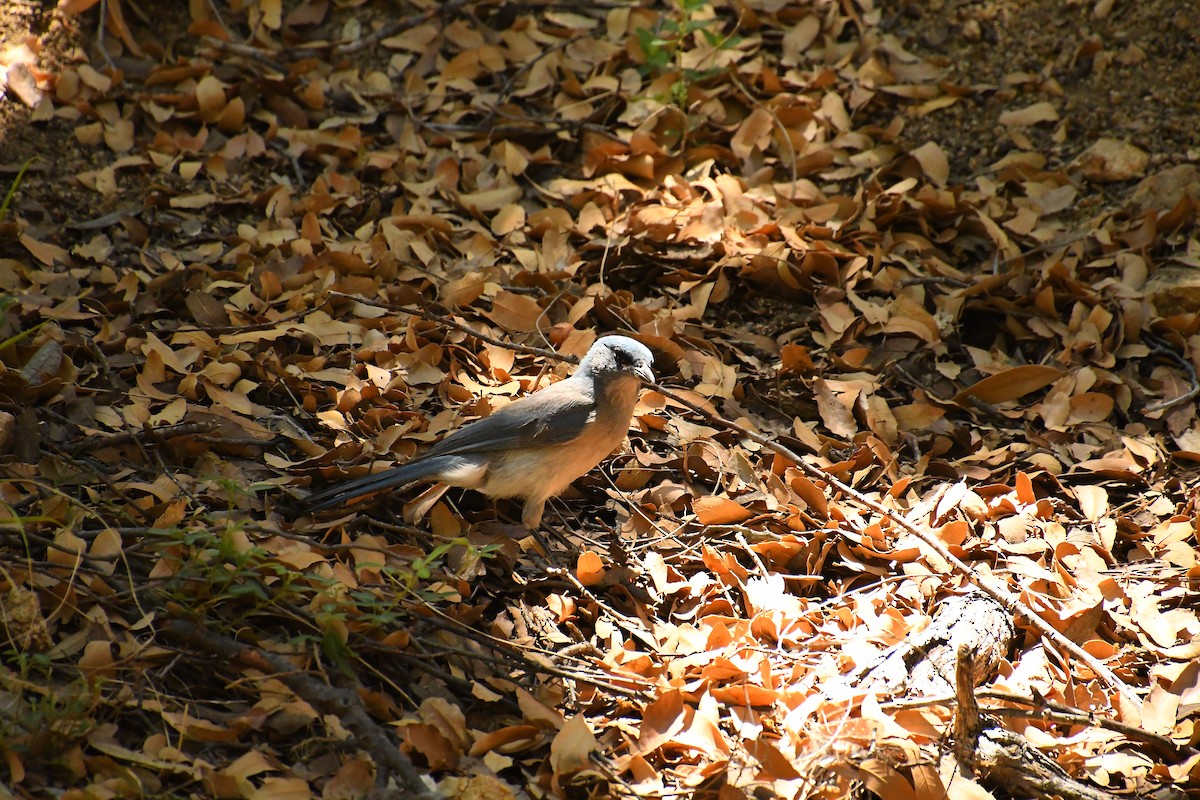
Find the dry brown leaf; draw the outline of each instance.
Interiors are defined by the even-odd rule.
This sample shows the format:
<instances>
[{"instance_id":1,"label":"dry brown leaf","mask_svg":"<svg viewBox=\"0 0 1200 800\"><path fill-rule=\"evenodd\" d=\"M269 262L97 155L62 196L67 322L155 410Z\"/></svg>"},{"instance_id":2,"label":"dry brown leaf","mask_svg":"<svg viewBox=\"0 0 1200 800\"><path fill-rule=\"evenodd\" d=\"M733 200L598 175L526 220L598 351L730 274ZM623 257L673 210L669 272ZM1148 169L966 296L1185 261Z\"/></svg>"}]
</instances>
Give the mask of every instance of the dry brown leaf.
<instances>
[{"instance_id":1,"label":"dry brown leaf","mask_svg":"<svg viewBox=\"0 0 1200 800\"><path fill-rule=\"evenodd\" d=\"M550 765L557 777L587 768L591 764L590 754L599 749L599 742L591 731L583 714L578 714L569 718L555 736L550 747Z\"/></svg>"},{"instance_id":2,"label":"dry brown leaf","mask_svg":"<svg viewBox=\"0 0 1200 800\"><path fill-rule=\"evenodd\" d=\"M744 160L748 159L755 150L764 151L769 145L774 126L774 120L766 108L758 107L744 120L731 140L730 147L737 156Z\"/></svg>"},{"instance_id":3,"label":"dry brown leaf","mask_svg":"<svg viewBox=\"0 0 1200 800\"><path fill-rule=\"evenodd\" d=\"M1094 392L1085 392L1071 397L1069 402L1070 408L1069 424L1075 424L1091 422L1099 422L1108 418L1114 410L1115 402L1111 395Z\"/></svg>"},{"instance_id":4,"label":"dry brown leaf","mask_svg":"<svg viewBox=\"0 0 1200 800\"><path fill-rule=\"evenodd\" d=\"M492 309L488 316L495 323L506 330L514 332L530 332L549 325L542 309L535 300L528 296L502 291L493 298Z\"/></svg>"},{"instance_id":5,"label":"dry brown leaf","mask_svg":"<svg viewBox=\"0 0 1200 800\"><path fill-rule=\"evenodd\" d=\"M66 15L77 15L86 11L98 3L101 0L59 0L56 9L60 12Z\"/></svg>"},{"instance_id":6,"label":"dry brown leaf","mask_svg":"<svg viewBox=\"0 0 1200 800\"><path fill-rule=\"evenodd\" d=\"M522 749L541 738L544 729L540 725L528 724L517 724L499 728L478 738L472 746L469 752L471 756L476 757L503 749L514 751Z\"/></svg>"},{"instance_id":7,"label":"dry brown leaf","mask_svg":"<svg viewBox=\"0 0 1200 800\"><path fill-rule=\"evenodd\" d=\"M32 64L21 61L14 63L0 64L0 90L7 94L16 96L22 103L31 108L36 107L42 100L43 94L40 88Z\"/></svg>"},{"instance_id":8,"label":"dry brown leaf","mask_svg":"<svg viewBox=\"0 0 1200 800\"><path fill-rule=\"evenodd\" d=\"M945 186L949 178L950 170L949 161L940 146L935 142L930 141L911 151L910 155L918 161L925 175L938 186Z\"/></svg>"},{"instance_id":9,"label":"dry brown leaf","mask_svg":"<svg viewBox=\"0 0 1200 800\"><path fill-rule=\"evenodd\" d=\"M301 778L269 777L264 780L262 785L255 789L247 796L247 800L269 800L273 798L280 800L310 800L313 795L307 781Z\"/></svg>"},{"instance_id":10,"label":"dry brown leaf","mask_svg":"<svg viewBox=\"0 0 1200 800\"><path fill-rule=\"evenodd\" d=\"M868 759L858 766L857 775L868 789L878 796L889 798L889 800L917 800L917 795L912 785L892 766L885 761L878 759Z\"/></svg>"},{"instance_id":11,"label":"dry brown leaf","mask_svg":"<svg viewBox=\"0 0 1200 800\"><path fill-rule=\"evenodd\" d=\"M40 262L49 266L59 263L67 263L70 255L66 249L49 243L37 240L28 235L21 235L20 240L21 244Z\"/></svg>"},{"instance_id":12,"label":"dry brown leaf","mask_svg":"<svg viewBox=\"0 0 1200 800\"><path fill-rule=\"evenodd\" d=\"M369 795L374 785L374 766L366 757L359 757L345 761L328 781L322 794L323 800L361 800Z\"/></svg>"},{"instance_id":13,"label":"dry brown leaf","mask_svg":"<svg viewBox=\"0 0 1200 800\"><path fill-rule=\"evenodd\" d=\"M1006 111L1000 114L999 121L1002 125L1020 127L1029 126L1043 122L1058 121L1059 115L1052 103L1042 101L1018 110Z\"/></svg>"},{"instance_id":14,"label":"dry brown leaf","mask_svg":"<svg viewBox=\"0 0 1200 800\"><path fill-rule=\"evenodd\" d=\"M602 561L598 555L590 551L582 551L577 559L575 575L584 586L595 586L602 582L605 576L605 570Z\"/></svg>"},{"instance_id":15,"label":"dry brown leaf","mask_svg":"<svg viewBox=\"0 0 1200 800\"><path fill-rule=\"evenodd\" d=\"M754 513L730 499L718 496L697 497L693 502L693 508L698 522L703 525L722 525L739 523L751 518Z\"/></svg>"},{"instance_id":16,"label":"dry brown leaf","mask_svg":"<svg viewBox=\"0 0 1200 800\"><path fill-rule=\"evenodd\" d=\"M476 212L494 212L517 202L521 196L521 189L517 186L504 186L471 193L464 193L459 195L459 201L466 209Z\"/></svg>"},{"instance_id":17,"label":"dry brown leaf","mask_svg":"<svg viewBox=\"0 0 1200 800\"><path fill-rule=\"evenodd\" d=\"M857 393L845 394L837 394L827 381L818 379L813 382L814 393L822 420L834 435L846 439L852 438L859 431L852 412L852 405L857 397Z\"/></svg>"},{"instance_id":18,"label":"dry brown leaf","mask_svg":"<svg viewBox=\"0 0 1200 800\"><path fill-rule=\"evenodd\" d=\"M685 705L681 692L673 690L662 693L644 709L637 741L633 753L640 755L645 755L653 752L669 742L686 727L689 708Z\"/></svg>"},{"instance_id":19,"label":"dry brown leaf","mask_svg":"<svg viewBox=\"0 0 1200 800\"><path fill-rule=\"evenodd\" d=\"M987 377L966 388L954 397L954 402L964 406L968 397L974 397L986 403L993 404L1013 401L1051 384L1063 374L1058 368L1041 365L1022 365Z\"/></svg>"}]
</instances>

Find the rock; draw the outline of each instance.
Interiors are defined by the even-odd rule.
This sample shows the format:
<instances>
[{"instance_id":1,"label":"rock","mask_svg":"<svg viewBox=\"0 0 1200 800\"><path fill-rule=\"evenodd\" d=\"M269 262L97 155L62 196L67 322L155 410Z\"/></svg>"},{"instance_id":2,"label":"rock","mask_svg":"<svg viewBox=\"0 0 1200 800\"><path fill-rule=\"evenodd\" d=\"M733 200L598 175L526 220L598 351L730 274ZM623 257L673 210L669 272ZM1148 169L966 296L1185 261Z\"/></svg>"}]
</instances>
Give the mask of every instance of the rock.
<instances>
[{"instance_id":1,"label":"rock","mask_svg":"<svg viewBox=\"0 0 1200 800\"><path fill-rule=\"evenodd\" d=\"M0 454L6 454L10 451L13 435L16 425L16 417L10 413L0 411Z\"/></svg>"},{"instance_id":2,"label":"rock","mask_svg":"<svg viewBox=\"0 0 1200 800\"><path fill-rule=\"evenodd\" d=\"M1152 303L1157 314L1162 317L1166 317L1200 311L1200 268L1183 264L1170 263L1160 267L1152 276L1144 287L1144 295Z\"/></svg>"},{"instance_id":3,"label":"rock","mask_svg":"<svg viewBox=\"0 0 1200 800\"><path fill-rule=\"evenodd\" d=\"M1081 170L1086 179L1094 181L1115 181L1128 180L1143 173L1149 162L1149 155L1139 148L1124 141L1102 137L1076 158L1071 166Z\"/></svg>"},{"instance_id":4,"label":"rock","mask_svg":"<svg viewBox=\"0 0 1200 800\"><path fill-rule=\"evenodd\" d=\"M1165 210L1173 209L1184 197L1188 197L1194 202L1200 203L1200 169L1191 164L1182 164L1161 171L1142 180L1136 187L1129 198L1130 205L1141 211L1152 209Z\"/></svg>"},{"instance_id":5,"label":"rock","mask_svg":"<svg viewBox=\"0 0 1200 800\"><path fill-rule=\"evenodd\" d=\"M1194 257L1181 256L1160 266L1145 284L1143 294L1152 304L1157 314L1162 317L1200 312L1200 266ZM1142 180L1131 194L1129 205L1139 211L1172 209L1187 198L1195 205L1200 205L1200 169L1191 164L1183 164L1163 170Z\"/></svg>"}]
</instances>

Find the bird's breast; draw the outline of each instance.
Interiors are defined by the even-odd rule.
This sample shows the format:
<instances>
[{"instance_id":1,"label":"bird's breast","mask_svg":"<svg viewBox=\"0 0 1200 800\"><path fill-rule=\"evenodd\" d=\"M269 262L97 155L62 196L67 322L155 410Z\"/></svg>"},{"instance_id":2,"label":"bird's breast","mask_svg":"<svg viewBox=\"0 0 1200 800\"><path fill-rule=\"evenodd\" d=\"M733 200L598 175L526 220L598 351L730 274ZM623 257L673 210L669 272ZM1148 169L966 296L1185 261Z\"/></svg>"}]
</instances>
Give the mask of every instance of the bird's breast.
<instances>
[{"instance_id":1,"label":"bird's breast","mask_svg":"<svg viewBox=\"0 0 1200 800\"><path fill-rule=\"evenodd\" d=\"M588 472L619 447L627 432L638 388L635 382L632 395L627 392L619 397L608 396L608 402L602 403L598 412L573 441L552 446L519 448L504 452L492 460L483 489L489 495L500 497L546 498L560 494L575 480Z\"/></svg>"}]
</instances>

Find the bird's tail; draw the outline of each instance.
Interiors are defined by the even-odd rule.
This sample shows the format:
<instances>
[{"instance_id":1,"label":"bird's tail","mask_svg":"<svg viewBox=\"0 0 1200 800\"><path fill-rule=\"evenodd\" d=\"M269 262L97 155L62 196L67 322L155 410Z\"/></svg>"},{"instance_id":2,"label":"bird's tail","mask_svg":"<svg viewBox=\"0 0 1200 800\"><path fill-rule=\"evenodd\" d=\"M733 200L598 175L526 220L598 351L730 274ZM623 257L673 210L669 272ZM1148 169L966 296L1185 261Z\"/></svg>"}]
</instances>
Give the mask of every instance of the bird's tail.
<instances>
[{"instance_id":1,"label":"bird's tail","mask_svg":"<svg viewBox=\"0 0 1200 800\"><path fill-rule=\"evenodd\" d=\"M453 456L435 456L427 458L419 458L396 467L340 483L310 495L305 499L304 503L308 511L317 511L330 508L358 498L384 490L401 487L420 480L437 477L452 466Z\"/></svg>"}]
</instances>

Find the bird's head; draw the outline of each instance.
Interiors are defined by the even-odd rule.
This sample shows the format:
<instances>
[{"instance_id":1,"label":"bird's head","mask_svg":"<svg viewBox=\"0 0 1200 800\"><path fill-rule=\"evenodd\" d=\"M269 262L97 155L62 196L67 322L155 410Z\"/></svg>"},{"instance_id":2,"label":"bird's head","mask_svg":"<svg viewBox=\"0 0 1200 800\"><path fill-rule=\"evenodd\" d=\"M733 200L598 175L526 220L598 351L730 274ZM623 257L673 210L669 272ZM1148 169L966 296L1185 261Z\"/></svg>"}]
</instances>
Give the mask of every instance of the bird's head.
<instances>
[{"instance_id":1,"label":"bird's head","mask_svg":"<svg viewBox=\"0 0 1200 800\"><path fill-rule=\"evenodd\" d=\"M591 347L581 362L577 372L603 380L609 380L627 376L636 378L641 382L653 383L655 379L652 369L653 355L645 345L629 337L618 335L612 335L598 339Z\"/></svg>"}]
</instances>

